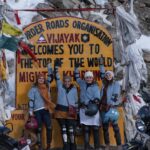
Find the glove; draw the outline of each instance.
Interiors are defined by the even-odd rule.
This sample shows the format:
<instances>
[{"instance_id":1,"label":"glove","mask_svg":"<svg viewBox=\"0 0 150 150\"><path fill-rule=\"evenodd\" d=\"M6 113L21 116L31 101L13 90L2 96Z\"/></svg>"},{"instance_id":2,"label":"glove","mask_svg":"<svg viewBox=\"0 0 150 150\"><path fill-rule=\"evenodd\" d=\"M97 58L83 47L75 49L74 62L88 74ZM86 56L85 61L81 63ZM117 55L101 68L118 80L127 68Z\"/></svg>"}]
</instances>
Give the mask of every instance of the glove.
<instances>
[{"instance_id":1,"label":"glove","mask_svg":"<svg viewBox=\"0 0 150 150\"><path fill-rule=\"evenodd\" d=\"M81 63L75 62L75 68L79 68L80 64Z\"/></svg>"},{"instance_id":2,"label":"glove","mask_svg":"<svg viewBox=\"0 0 150 150\"><path fill-rule=\"evenodd\" d=\"M99 100L100 99L96 98L92 101L96 104L99 105Z\"/></svg>"},{"instance_id":3,"label":"glove","mask_svg":"<svg viewBox=\"0 0 150 150\"><path fill-rule=\"evenodd\" d=\"M33 111L29 111L29 116L34 116L34 115Z\"/></svg>"},{"instance_id":4,"label":"glove","mask_svg":"<svg viewBox=\"0 0 150 150\"><path fill-rule=\"evenodd\" d=\"M47 76L47 80L50 84L53 80L53 76L54 76L53 72L54 74L52 67L50 63L49 62L47 66L48 72Z\"/></svg>"},{"instance_id":5,"label":"glove","mask_svg":"<svg viewBox=\"0 0 150 150\"><path fill-rule=\"evenodd\" d=\"M118 98L118 94L113 94L111 98L111 99L113 102L117 102Z\"/></svg>"},{"instance_id":6,"label":"glove","mask_svg":"<svg viewBox=\"0 0 150 150\"><path fill-rule=\"evenodd\" d=\"M104 59L105 58L101 57L99 59L99 65L103 65L104 63Z\"/></svg>"},{"instance_id":7,"label":"glove","mask_svg":"<svg viewBox=\"0 0 150 150\"><path fill-rule=\"evenodd\" d=\"M99 61L98 57L95 61L95 65L98 66L99 65Z\"/></svg>"},{"instance_id":8,"label":"glove","mask_svg":"<svg viewBox=\"0 0 150 150\"><path fill-rule=\"evenodd\" d=\"M85 108L86 106L84 102L82 102L79 104L79 108Z\"/></svg>"},{"instance_id":9,"label":"glove","mask_svg":"<svg viewBox=\"0 0 150 150\"><path fill-rule=\"evenodd\" d=\"M54 62L54 68L57 67L55 68L60 67L61 67L61 63L59 59L55 59Z\"/></svg>"},{"instance_id":10,"label":"glove","mask_svg":"<svg viewBox=\"0 0 150 150\"><path fill-rule=\"evenodd\" d=\"M48 71L48 75L49 75L53 74L53 70L51 64L52 63L48 63L47 67Z\"/></svg>"}]
</instances>

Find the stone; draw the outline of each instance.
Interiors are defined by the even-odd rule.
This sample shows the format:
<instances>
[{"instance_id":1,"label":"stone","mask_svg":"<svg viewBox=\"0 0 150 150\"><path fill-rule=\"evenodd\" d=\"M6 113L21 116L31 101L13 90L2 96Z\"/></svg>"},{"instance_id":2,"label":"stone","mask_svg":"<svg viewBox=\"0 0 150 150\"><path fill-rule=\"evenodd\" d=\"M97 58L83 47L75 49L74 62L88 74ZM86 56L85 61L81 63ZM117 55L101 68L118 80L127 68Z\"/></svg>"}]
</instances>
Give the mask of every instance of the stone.
<instances>
[{"instance_id":1,"label":"stone","mask_svg":"<svg viewBox=\"0 0 150 150\"><path fill-rule=\"evenodd\" d=\"M44 11L40 11L42 12L38 12L39 14L46 18L52 18L62 16L66 16L66 12L52 12L46 11L48 12ZM56 9L54 8L53 7L48 5L45 3L40 3L35 7L38 9L45 9L43 8L48 9Z\"/></svg>"},{"instance_id":2,"label":"stone","mask_svg":"<svg viewBox=\"0 0 150 150\"><path fill-rule=\"evenodd\" d=\"M126 0L118 0L118 3L119 1L122 5Z\"/></svg>"},{"instance_id":3,"label":"stone","mask_svg":"<svg viewBox=\"0 0 150 150\"><path fill-rule=\"evenodd\" d=\"M74 5L78 4L78 6L81 2L78 0L46 0L49 4L53 4L56 8L73 8L74 6Z\"/></svg>"},{"instance_id":4,"label":"stone","mask_svg":"<svg viewBox=\"0 0 150 150\"><path fill-rule=\"evenodd\" d=\"M134 4L134 10L137 17L138 17L139 23L140 28L143 34L148 35L150 35L150 28L149 30L150 26L149 28L150 24L150 16L149 18L150 10L150 1L144 0L136 0Z\"/></svg>"},{"instance_id":5,"label":"stone","mask_svg":"<svg viewBox=\"0 0 150 150\"><path fill-rule=\"evenodd\" d=\"M144 60L148 63L150 63L150 54L148 53L144 53L143 58L144 56Z\"/></svg>"},{"instance_id":6,"label":"stone","mask_svg":"<svg viewBox=\"0 0 150 150\"><path fill-rule=\"evenodd\" d=\"M54 8L65 8L62 0L47 0L45 1L49 3L47 4L52 4L56 7Z\"/></svg>"},{"instance_id":7,"label":"stone","mask_svg":"<svg viewBox=\"0 0 150 150\"><path fill-rule=\"evenodd\" d=\"M88 11L81 11L81 13L80 11L81 15L84 19L88 19L90 16L90 12ZM82 2L80 5L80 8L86 8L86 4Z\"/></svg>"},{"instance_id":8,"label":"stone","mask_svg":"<svg viewBox=\"0 0 150 150\"><path fill-rule=\"evenodd\" d=\"M44 18L40 15L37 15L32 18L32 22L36 22L42 20Z\"/></svg>"},{"instance_id":9,"label":"stone","mask_svg":"<svg viewBox=\"0 0 150 150\"><path fill-rule=\"evenodd\" d=\"M146 7L146 5L144 3L140 3L139 7L144 8L142 7Z\"/></svg>"},{"instance_id":10,"label":"stone","mask_svg":"<svg viewBox=\"0 0 150 150\"><path fill-rule=\"evenodd\" d=\"M146 7L150 7L150 1L145 1L147 2L144 2L146 6Z\"/></svg>"}]
</instances>

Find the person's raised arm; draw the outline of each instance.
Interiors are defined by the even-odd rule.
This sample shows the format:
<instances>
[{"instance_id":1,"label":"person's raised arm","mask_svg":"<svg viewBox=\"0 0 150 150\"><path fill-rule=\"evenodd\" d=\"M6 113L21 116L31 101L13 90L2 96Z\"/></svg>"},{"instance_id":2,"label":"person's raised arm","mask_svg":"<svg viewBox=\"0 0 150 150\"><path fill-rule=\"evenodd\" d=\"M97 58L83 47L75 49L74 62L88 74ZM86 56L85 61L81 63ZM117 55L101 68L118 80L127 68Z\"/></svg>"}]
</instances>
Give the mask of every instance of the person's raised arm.
<instances>
[{"instance_id":1,"label":"person's raised arm","mask_svg":"<svg viewBox=\"0 0 150 150\"><path fill-rule=\"evenodd\" d=\"M99 63L100 75L101 80L103 80L105 76L105 71L103 58L101 56L98 60Z\"/></svg>"},{"instance_id":2,"label":"person's raised arm","mask_svg":"<svg viewBox=\"0 0 150 150\"><path fill-rule=\"evenodd\" d=\"M79 66L80 64L79 63L75 63L74 75L75 79L75 80L79 85L82 84L83 81L80 77L79 70Z\"/></svg>"},{"instance_id":3,"label":"person's raised arm","mask_svg":"<svg viewBox=\"0 0 150 150\"><path fill-rule=\"evenodd\" d=\"M54 72L56 83L58 88L62 86L62 80L61 82L59 71L58 72L60 65L61 67L61 62L57 59L55 59L54 64Z\"/></svg>"},{"instance_id":4,"label":"person's raised arm","mask_svg":"<svg viewBox=\"0 0 150 150\"><path fill-rule=\"evenodd\" d=\"M34 92L34 88L31 88L28 94L29 101L28 106L29 104L29 113L31 117L33 115L34 105L34 100L35 102L34 98L35 98Z\"/></svg>"},{"instance_id":5,"label":"person's raised arm","mask_svg":"<svg viewBox=\"0 0 150 150\"><path fill-rule=\"evenodd\" d=\"M47 77L47 82L50 84L53 80L54 76L53 78L53 71L52 67L50 63L48 63L47 68L48 72Z\"/></svg>"}]
</instances>

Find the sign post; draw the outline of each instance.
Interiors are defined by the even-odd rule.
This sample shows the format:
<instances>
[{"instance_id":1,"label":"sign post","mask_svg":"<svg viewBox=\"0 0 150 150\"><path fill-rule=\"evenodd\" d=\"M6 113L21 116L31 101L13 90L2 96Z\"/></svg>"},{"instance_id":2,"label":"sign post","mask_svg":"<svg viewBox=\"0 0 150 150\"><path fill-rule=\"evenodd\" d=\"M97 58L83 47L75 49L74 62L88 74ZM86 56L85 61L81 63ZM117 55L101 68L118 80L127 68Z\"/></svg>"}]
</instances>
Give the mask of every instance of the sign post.
<instances>
[{"instance_id":1,"label":"sign post","mask_svg":"<svg viewBox=\"0 0 150 150\"><path fill-rule=\"evenodd\" d=\"M47 63L50 62L53 67L55 58L60 59L62 66L59 71L62 78L64 74L69 75L73 77L73 73L76 62L80 64L80 74L82 78L85 71L89 70L93 71L95 78L98 82L101 87L101 82L99 72L99 67L95 61L100 57L104 57L104 63L106 70L113 70L113 56L112 39L110 35L106 29L102 26L96 23L85 20L79 18L71 17L60 17L62 18L57 18L42 20L38 22L31 24L24 29L24 32L28 40L33 44L32 51L38 60L38 66L27 54L23 53L21 56L21 60L19 64L17 62L16 67L16 109L28 109L28 101L27 94L32 85L35 81L38 74L42 71L47 76ZM55 119L53 122L54 126L53 131L53 139L57 139L59 132L59 128ZM52 100L56 103L56 86L54 80L51 85ZM61 140L59 139L57 140L53 140L52 143L53 147L59 147ZM114 138L111 142L114 143ZM123 128L121 132L123 133Z\"/></svg>"}]
</instances>

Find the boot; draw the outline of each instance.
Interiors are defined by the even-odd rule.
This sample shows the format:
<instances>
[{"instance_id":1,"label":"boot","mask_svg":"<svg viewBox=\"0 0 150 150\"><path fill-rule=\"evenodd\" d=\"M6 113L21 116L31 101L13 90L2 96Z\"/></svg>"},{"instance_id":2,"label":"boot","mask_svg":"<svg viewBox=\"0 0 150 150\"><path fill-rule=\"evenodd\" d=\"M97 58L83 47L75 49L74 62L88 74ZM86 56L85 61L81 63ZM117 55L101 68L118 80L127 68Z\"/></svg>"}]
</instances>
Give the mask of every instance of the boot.
<instances>
[{"instance_id":1,"label":"boot","mask_svg":"<svg viewBox=\"0 0 150 150\"><path fill-rule=\"evenodd\" d=\"M70 150L70 144L66 142L64 142L63 150Z\"/></svg>"},{"instance_id":2,"label":"boot","mask_svg":"<svg viewBox=\"0 0 150 150\"><path fill-rule=\"evenodd\" d=\"M84 148L84 150L93 150L93 147L89 145L85 145Z\"/></svg>"},{"instance_id":3,"label":"boot","mask_svg":"<svg viewBox=\"0 0 150 150\"><path fill-rule=\"evenodd\" d=\"M104 150L101 148L97 148L94 150Z\"/></svg>"},{"instance_id":4,"label":"boot","mask_svg":"<svg viewBox=\"0 0 150 150\"><path fill-rule=\"evenodd\" d=\"M104 141L106 145L109 145L110 141L109 136L109 123L105 123L104 125L103 123L103 131L104 137Z\"/></svg>"},{"instance_id":5,"label":"boot","mask_svg":"<svg viewBox=\"0 0 150 150\"><path fill-rule=\"evenodd\" d=\"M110 146L108 145L106 145L105 148L105 150L110 150Z\"/></svg>"},{"instance_id":6,"label":"boot","mask_svg":"<svg viewBox=\"0 0 150 150\"><path fill-rule=\"evenodd\" d=\"M38 150L43 150L42 146L40 145L38 145Z\"/></svg>"},{"instance_id":7,"label":"boot","mask_svg":"<svg viewBox=\"0 0 150 150\"><path fill-rule=\"evenodd\" d=\"M38 146L38 150L43 150L42 145L41 133L40 131L37 135L37 140Z\"/></svg>"},{"instance_id":8,"label":"boot","mask_svg":"<svg viewBox=\"0 0 150 150\"><path fill-rule=\"evenodd\" d=\"M47 144L47 146L46 150L50 150L50 146L51 148L50 144Z\"/></svg>"},{"instance_id":9,"label":"boot","mask_svg":"<svg viewBox=\"0 0 150 150\"><path fill-rule=\"evenodd\" d=\"M71 143L70 146L70 150L77 150L76 145L77 144Z\"/></svg>"},{"instance_id":10,"label":"boot","mask_svg":"<svg viewBox=\"0 0 150 150\"><path fill-rule=\"evenodd\" d=\"M119 128L118 124L113 124L113 128L115 135L116 142L119 147L121 144L121 137Z\"/></svg>"},{"instance_id":11,"label":"boot","mask_svg":"<svg viewBox=\"0 0 150 150\"><path fill-rule=\"evenodd\" d=\"M84 150L90 150L89 139L90 141L90 130L88 126L85 126L84 129Z\"/></svg>"},{"instance_id":12,"label":"boot","mask_svg":"<svg viewBox=\"0 0 150 150\"><path fill-rule=\"evenodd\" d=\"M100 142L99 134L99 127L95 126L94 125L93 129L94 143L94 147L96 150L99 149L100 145L100 144L99 140Z\"/></svg>"},{"instance_id":13,"label":"boot","mask_svg":"<svg viewBox=\"0 0 150 150\"><path fill-rule=\"evenodd\" d=\"M88 150L95 150L95 148L90 145L88 145Z\"/></svg>"},{"instance_id":14,"label":"boot","mask_svg":"<svg viewBox=\"0 0 150 150\"><path fill-rule=\"evenodd\" d=\"M122 146L120 145L118 145L117 148L117 150L122 150Z\"/></svg>"}]
</instances>

